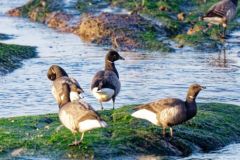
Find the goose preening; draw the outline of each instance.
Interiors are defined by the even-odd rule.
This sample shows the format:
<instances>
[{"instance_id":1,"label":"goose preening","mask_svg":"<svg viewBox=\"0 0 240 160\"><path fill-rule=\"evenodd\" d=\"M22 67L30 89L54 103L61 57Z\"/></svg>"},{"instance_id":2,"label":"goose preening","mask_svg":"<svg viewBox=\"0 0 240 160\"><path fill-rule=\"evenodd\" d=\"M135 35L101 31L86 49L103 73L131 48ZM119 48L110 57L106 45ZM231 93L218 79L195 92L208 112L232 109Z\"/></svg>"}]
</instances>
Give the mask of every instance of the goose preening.
<instances>
[{"instance_id":1,"label":"goose preening","mask_svg":"<svg viewBox=\"0 0 240 160\"><path fill-rule=\"evenodd\" d=\"M181 99L169 98L160 100L136 107L137 111L132 114L132 116L137 118L144 119L145 119L158 126L162 126L163 130L163 136L165 136L166 131L164 130L168 127L170 127L170 132L171 138L173 135L173 131L172 126L180 124L192 118L196 115L197 111L196 98L198 94L201 90L205 88L206 87L201 86L198 84L194 84L189 87L189 88L186 99L185 101L179 100Z\"/></svg>"},{"instance_id":2,"label":"goose preening","mask_svg":"<svg viewBox=\"0 0 240 160\"><path fill-rule=\"evenodd\" d=\"M75 140L70 146L74 145L78 145L82 142L84 135L85 132L94 129L103 127L107 127L107 123L103 120L100 117L96 111L94 111L92 107L81 99L80 101L76 100L75 100L71 102L70 98L70 94L76 92L76 88L77 88L76 84L72 83L73 84L63 83L62 86L62 93L60 93L61 101L59 105L60 109L59 110L59 118L62 124L67 128L74 134L75 138ZM81 133L82 133L80 141L77 141L75 134L80 132Z\"/></svg>"},{"instance_id":3,"label":"goose preening","mask_svg":"<svg viewBox=\"0 0 240 160\"><path fill-rule=\"evenodd\" d=\"M96 99L100 102L101 106L101 109L103 109L103 107L102 102L106 102L112 99L113 103L113 108L114 110L115 100L116 97L120 91L121 86L119 78L119 75L114 63L115 61L120 60L124 60L124 58L119 55L119 53L113 50L110 50L107 54L105 58L105 69L101 71L98 71L93 78L91 85L91 90Z\"/></svg>"},{"instance_id":4,"label":"goose preening","mask_svg":"<svg viewBox=\"0 0 240 160\"><path fill-rule=\"evenodd\" d=\"M65 70L59 66L57 65L52 65L48 70L47 76L49 80L53 81L52 89L52 93L54 96L59 105L61 100L59 94L62 93L62 84L65 83L72 84L76 84L78 94L72 94L70 98L71 98L71 102L73 100L79 99L78 100L82 98L80 93L83 93L83 91L78 82L73 78L69 77Z\"/></svg>"},{"instance_id":5,"label":"goose preening","mask_svg":"<svg viewBox=\"0 0 240 160\"><path fill-rule=\"evenodd\" d=\"M212 6L208 11L205 16L202 17L203 21L213 24L220 25L222 25L223 29L223 36L224 38L228 22L232 20L236 15L237 11L238 0L222 0Z\"/></svg>"}]
</instances>

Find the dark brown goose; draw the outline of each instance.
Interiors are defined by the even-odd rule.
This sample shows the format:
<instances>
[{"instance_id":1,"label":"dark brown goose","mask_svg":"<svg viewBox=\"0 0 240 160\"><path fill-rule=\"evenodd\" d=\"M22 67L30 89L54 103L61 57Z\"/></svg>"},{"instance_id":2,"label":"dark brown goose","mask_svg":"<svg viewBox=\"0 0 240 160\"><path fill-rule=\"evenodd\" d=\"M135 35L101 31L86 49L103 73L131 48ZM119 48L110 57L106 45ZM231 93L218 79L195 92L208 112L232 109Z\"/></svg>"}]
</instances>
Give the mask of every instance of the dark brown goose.
<instances>
[{"instance_id":1,"label":"dark brown goose","mask_svg":"<svg viewBox=\"0 0 240 160\"><path fill-rule=\"evenodd\" d=\"M91 90L96 99L100 102L101 106L101 109L103 109L103 107L102 102L106 102L112 99L113 103L113 108L114 110L115 100L116 97L120 91L121 86L119 78L119 75L115 66L114 62L118 60L124 60L124 58L119 55L119 53L113 50L110 50L106 56L105 59L105 69L101 71L97 72L93 78L91 85Z\"/></svg>"},{"instance_id":2,"label":"dark brown goose","mask_svg":"<svg viewBox=\"0 0 240 160\"><path fill-rule=\"evenodd\" d=\"M76 100L78 100L82 98L80 93L84 92L83 91L78 82L73 78L69 77L65 70L59 66L57 65L52 65L48 70L47 76L49 80L53 81L52 89L52 93L54 96L58 104L59 104L61 100L59 96L60 93L62 93L62 84L64 83L73 84L71 83L76 84L78 90L78 94L71 94L71 101Z\"/></svg>"},{"instance_id":3,"label":"dark brown goose","mask_svg":"<svg viewBox=\"0 0 240 160\"><path fill-rule=\"evenodd\" d=\"M62 92L59 96L61 97L61 101L59 105L60 109L59 110L59 118L63 125L67 128L73 133L75 137L75 141L71 144L69 145L78 145L82 142L84 135L85 132L90 130L107 126L106 122L102 120L95 110L88 104L82 100L78 101L74 100L72 103L70 100L70 92L76 92L77 90L76 84L72 84L64 83L62 85ZM81 133L82 133L80 141L77 141L75 134L80 132Z\"/></svg>"},{"instance_id":4,"label":"dark brown goose","mask_svg":"<svg viewBox=\"0 0 240 160\"><path fill-rule=\"evenodd\" d=\"M180 124L192 118L196 115L197 111L197 107L195 99L200 91L206 87L201 86L197 84L194 84L190 86L187 94L186 101L183 101L179 99L171 98L164 99L160 100L150 103L136 107L137 111L132 114L132 116L137 118L144 119L145 119L158 126L162 126L163 130L163 136L165 136L165 129L170 126L170 135L173 136L173 131L172 126Z\"/></svg>"},{"instance_id":5,"label":"dark brown goose","mask_svg":"<svg viewBox=\"0 0 240 160\"><path fill-rule=\"evenodd\" d=\"M224 31L223 32L223 36L225 36L225 34L228 22L232 20L236 16L237 10L238 0L222 0L212 6L208 11L205 16L202 17L202 19L206 22L218 25L222 25Z\"/></svg>"}]
</instances>

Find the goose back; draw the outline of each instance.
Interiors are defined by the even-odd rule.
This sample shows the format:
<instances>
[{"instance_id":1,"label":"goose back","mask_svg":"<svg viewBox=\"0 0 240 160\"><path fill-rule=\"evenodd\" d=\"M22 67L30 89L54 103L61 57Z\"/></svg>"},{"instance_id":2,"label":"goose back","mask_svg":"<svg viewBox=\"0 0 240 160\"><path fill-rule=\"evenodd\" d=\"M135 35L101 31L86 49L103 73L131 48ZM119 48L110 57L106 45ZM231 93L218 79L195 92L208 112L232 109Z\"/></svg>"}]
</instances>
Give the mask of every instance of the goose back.
<instances>
[{"instance_id":1,"label":"goose back","mask_svg":"<svg viewBox=\"0 0 240 160\"><path fill-rule=\"evenodd\" d=\"M226 20L231 20L235 17L237 10L236 12L237 5L238 4L236 4L231 0L223 0L219 2L211 7L208 11L206 15L206 17L221 17L219 18L225 17L228 19Z\"/></svg>"},{"instance_id":2,"label":"goose back","mask_svg":"<svg viewBox=\"0 0 240 160\"><path fill-rule=\"evenodd\" d=\"M181 100L180 99L168 98L169 99L164 99L160 100L140 106L136 108L137 111L146 110L151 112L154 113L156 121L157 121L156 125L161 125L166 127L168 126L172 126L184 122L186 119L187 110L184 102ZM141 113L142 116L145 116L143 115L145 114ZM149 117L147 120L148 120L151 118ZM142 117L138 117L136 118L140 118ZM147 118L143 118L141 119L145 119Z\"/></svg>"},{"instance_id":3,"label":"goose back","mask_svg":"<svg viewBox=\"0 0 240 160\"><path fill-rule=\"evenodd\" d=\"M75 102L70 102L60 108L59 112L59 116L60 120L64 126L70 130L74 133L79 132L83 132L96 128L103 127L105 126L101 126L101 123L105 122L103 121L102 121L100 117L94 110L88 109L83 105L81 103ZM88 125L81 126L81 122L82 123L85 121L91 121L91 120L95 122L95 124L91 125L92 124Z\"/></svg>"}]
</instances>

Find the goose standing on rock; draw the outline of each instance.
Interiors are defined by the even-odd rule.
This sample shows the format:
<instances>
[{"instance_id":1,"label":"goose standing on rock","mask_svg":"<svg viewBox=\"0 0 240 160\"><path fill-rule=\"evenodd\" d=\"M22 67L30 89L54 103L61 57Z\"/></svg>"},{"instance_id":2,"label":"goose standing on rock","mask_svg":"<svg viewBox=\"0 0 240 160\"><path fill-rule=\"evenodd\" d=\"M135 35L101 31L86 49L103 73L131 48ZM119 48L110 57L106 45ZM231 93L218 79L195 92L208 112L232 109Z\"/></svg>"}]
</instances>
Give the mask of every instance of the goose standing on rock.
<instances>
[{"instance_id":1,"label":"goose standing on rock","mask_svg":"<svg viewBox=\"0 0 240 160\"><path fill-rule=\"evenodd\" d=\"M223 34L223 38L225 35L225 34L228 22L232 20L236 15L237 11L238 0L221 0L221 1L213 5L208 11L205 16L202 17L202 20L206 22L218 25L222 25L223 29L224 29Z\"/></svg>"},{"instance_id":2,"label":"goose standing on rock","mask_svg":"<svg viewBox=\"0 0 240 160\"><path fill-rule=\"evenodd\" d=\"M63 125L67 128L73 133L75 137L75 141L69 146L73 146L78 145L82 142L84 135L85 132L94 129L98 128L107 127L107 123L103 120L100 117L96 111L94 111L92 107L88 104L82 100L78 101L78 100L71 101L70 98L70 94L76 92L74 93L78 93L76 84L72 83L73 84L63 83L62 86L62 93L60 93L61 101L59 105L60 109L59 110L59 118ZM79 132L82 133L80 141L77 141L75 134Z\"/></svg>"},{"instance_id":3,"label":"goose standing on rock","mask_svg":"<svg viewBox=\"0 0 240 160\"><path fill-rule=\"evenodd\" d=\"M62 93L62 84L65 83L72 84L76 84L77 88L78 94L72 94L70 98L71 98L71 101L76 100L78 100L82 98L80 93L83 93L83 89L80 86L78 82L74 78L68 77L68 75L64 69L57 65L52 65L48 70L47 76L49 80L53 81L52 89L52 93L56 100L59 105L61 100L59 94Z\"/></svg>"},{"instance_id":4,"label":"goose standing on rock","mask_svg":"<svg viewBox=\"0 0 240 160\"><path fill-rule=\"evenodd\" d=\"M165 138L165 133L166 133L165 129L170 126L170 132L171 138L173 135L173 131L172 126L178 125L183 123L192 118L196 115L197 111L196 98L198 94L201 90L205 88L206 87L201 86L198 84L194 84L190 86L187 94L186 101L183 101L179 99L171 98L164 99L143 105L140 105L134 109L138 110L131 115L136 118L145 119L158 126L162 126L163 130L163 135Z\"/></svg>"},{"instance_id":5,"label":"goose standing on rock","mask_svg":"<svg viewBox=\"0 0 240 160\"><path fill-rule=\"evenodd\" d=\"M114 50L110 50L107 54L105 58L105 69L101 71L97 72L93 78L91 86L91 90L96 99L100 102L101 106L101 109L103 109L103 107L102 102L106 102L112 99L113 103L113 108L114 110L115 100L116 97L120 91L121 85L119 79L119 75L115 66L114 62L118 60L124 60L124 58L119 55L119 53Z\"/></svg>"}]
</instances>

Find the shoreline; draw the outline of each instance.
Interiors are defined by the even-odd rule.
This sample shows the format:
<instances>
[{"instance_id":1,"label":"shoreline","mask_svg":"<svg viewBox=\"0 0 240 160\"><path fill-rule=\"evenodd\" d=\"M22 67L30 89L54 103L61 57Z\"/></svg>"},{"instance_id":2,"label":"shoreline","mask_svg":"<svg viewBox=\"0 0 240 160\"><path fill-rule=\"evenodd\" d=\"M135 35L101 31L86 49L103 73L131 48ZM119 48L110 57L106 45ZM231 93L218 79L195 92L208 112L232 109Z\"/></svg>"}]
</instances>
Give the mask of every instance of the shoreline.
<instances>
[{"instance_id":1,"label":"shoreline","mask_svg":"<svg viewBox=\"0 0 240 160\"><path fill-rule=\"evenodd\" d=\"M80 13L77 22L71 24L71 20L76 20L73 15L65 12L63 6L62 1L56 1L59 3L54 3L54 1L34 0L21 7L16 8L9 11L8 14L12 16L18 16L27 17L33 21L44 23L49 27L64 32L68 32L76 34L82 39L88 42L100 45L106 45L121 50L135 51L136 50L149 50L167 52L174 52L175 49L189 46L197 50L203 50L208 52L219 51L224 40L218 38L220 32L217 26L213 26L207 29L207 24L198 20L200 16L204 14L212 4L216 3L216 0L207 1L205 4L198 1L174 0L170 2L166 1L162 2L146 2L142 5L131 1L127 2L116 0L111 1L106 0L102 2L93 2L92 0L88 0L87 3L78 0L74 8L69 9L75 10ZM102 9L112 7L112 8L117 7L131 12L131 14L127 13L120 14L112 13L104 13ZM228 33L239 28L239 22L233 20L228 27ZM99 14L95 16L94 11ZM171 42L177 43L171 45ZM240 14L238 10L238 17Z\"/></svg>"}]
</instances>

